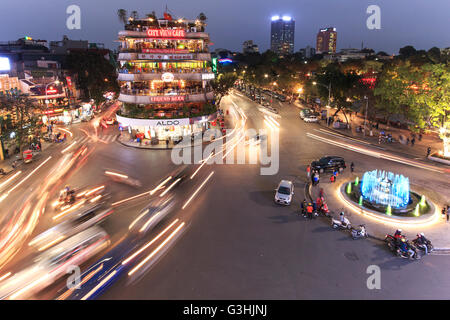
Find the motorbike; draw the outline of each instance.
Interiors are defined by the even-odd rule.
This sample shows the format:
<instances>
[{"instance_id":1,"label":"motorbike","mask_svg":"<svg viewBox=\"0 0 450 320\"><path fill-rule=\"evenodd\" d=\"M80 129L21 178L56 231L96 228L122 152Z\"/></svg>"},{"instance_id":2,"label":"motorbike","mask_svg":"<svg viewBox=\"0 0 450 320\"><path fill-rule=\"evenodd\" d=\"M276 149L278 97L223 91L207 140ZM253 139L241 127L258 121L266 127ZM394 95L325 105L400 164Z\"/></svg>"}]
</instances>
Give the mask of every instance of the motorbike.
<instances>
[{"instance_id":1,"label":"motorbike","mask_svg":"<svg viewBox=\"0 0 450 320\"><path fill-rule=\"evenodd\" d=\"M421 258L420 257L415 246L408 244L408 249L412 250L414 255L410 256L408 252L403 251L397 244L397 239L396 239L391 235L386 235L385 240L391 252L393 252L396 256L401 257L407 259L413 259L417 260Z\"/></svg>"},{"instance_id":2,"label":"motorbike","mask_svg":"<svg viewBox=\"0 0 450 320\"><path fill-rule=\"evenodd\" d=\"M344 216L344 221L342 222L339 220L335 220L337 219L332 218L332 227L335 229L351 229L351 224L349 220L345 217Z\"/></svg>"},{"instance_id":3,"label":"motorbike","mask_svg":"<svg viewBox=\"0 0 450 320\"><path fill-rule=\"evenodd\" d=\"M359 228L351 228L351 235L354 240L363 237L368 238L368 234L364 224L362 224L357 227Z\"/></svg>"},{"instance_id":4,"label":"motorbike","mask_svg":"<svg viewBox=\"0 0 450 320\"><path fill-rule=\"evenodd\" d=\"M419 244L417 239L413 239L415 240L412 240L413 245L418 249L424 252L425 252L425 246L427 246L427 252L429 253L433 251L434 249L434 248L430 240L429 241L428 239L426 244Z\"/></svg>"}]
</instances>

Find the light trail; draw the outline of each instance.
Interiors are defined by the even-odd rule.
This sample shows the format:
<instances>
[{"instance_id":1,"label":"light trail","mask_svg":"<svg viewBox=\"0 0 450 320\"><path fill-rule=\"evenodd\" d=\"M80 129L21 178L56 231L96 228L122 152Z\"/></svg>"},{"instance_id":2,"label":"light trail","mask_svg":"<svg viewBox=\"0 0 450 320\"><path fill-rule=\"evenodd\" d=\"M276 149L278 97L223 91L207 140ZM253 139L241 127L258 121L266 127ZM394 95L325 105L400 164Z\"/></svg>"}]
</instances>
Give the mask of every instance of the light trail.
<instances>
[{"instance_id":1,"label":"light trail","mask_svg":"<svg viewBox=\"0 0 450 320\"><path fill-rule=\"evenodd\" d=\"M186 222L182 222L163 242L142 261L134 268L127 275L131 276L137 271L149 260L159 252L184 226Z\"/></svg>"},{"instance_id":2,"label":"light trail","mask_svg":"<svg viewBox=\"0 0 450 320\"><path fill-rule=\"evenodd\" d=\"M214 173L214 171L212 171L209 175L199 187L191 196L188 200L183 206L182 209L186 209L185 208L192 200L202 188L204 186Z\"/></svg>"},{"instance_id":3,"label":"light trail","mask_svg":"<svg viewBox=\"0 0 450 320\"><path fill-rule=\"evenodd\" d=\"M121 174L114 172L109 171L105 171L106 176L107 175L116 176L121 178L128 179L128 176L126 175Z\"/></svg>"},{"instance_id":4,"label":"light trail","mask_svg":"<svg viewBox=\"0 0 450 320\"><path fill-rule=\"evenodd\" d=\"M170 191L181 179L182 178L179 178L171 184L165 191L160 194L160 197L162 197Z\"/></svg>"},{"instance_id":5,"label":"light trail","mask_svg":"<svg viewBox=\"0 0 450 320\"><path fill-rule=\"evenodd\" d=\"M0 185L0 189L8 184L13 180L19 175L23 172L21 171L16 172L13 176L12 176L5 181L1 184Z\"/></svg>"},{"instance_id":6,"label":"light trail","mask_svg":"<svg viewBox=\"0 0 450 320\"><path fill-rule=\"evenodd\" d=\"M66 129L62 128L59 128L58 126L57 130L63 131L67 133L72 137L73 137L73 133L70 131Z\"/></svg>"},{"instance_id":7,"label":"light trail","mask_svg":"<svg viewBox=\"0 0 450 320\"><path fill-rule=\"evenodd\" d=\"M192 175L190 178L192 180L199 171L207 162L211 157L212 157L213 153L212 151L209 156L204 160L203 159L202 163Z\"/></svg>"},{"instance_id":8,"label":"light trail","mask_svg":"<svg viewBox=\"0 0 450 320\"><path fill-rule=\"evenodd\" d=\"M38 170L49 161L52 157L50 155L48 158L37 167L11 189L0 197L0 202L1 202L12 192L16 189L27 180Z\"/></svg>"},{"instance_id":9,"label":"light trail","mask_svg":"<svg viewBox=\"0 0 450 320\"><path fill-rule=\"evenodd\" d=\"M112 206L116 206L125 202L133 200L146 195L152 195L159 190L171 179L172 179L172 176L169 176L167 179L160 183L157 187L150 191L145 192L131 197L125 199L112 203Z\"/></svg>"},{"instance_id":10,"label":"light trail","mask_svg":"<svg viewBox=\"0 0 450 320\"><path fill-rule=\"evenodd\" d=\"M131 261L132 260L147 248L150 246L160 238L169 230L180 220L177 218L167 227L153 239L145 245L140 249L134 253L129 257L122 262L122 265L124 265Z\"/></svg>"},{"instance_id":11,"label":"light trail","mask_svg":"<svg viewBox=\"0 0 450 320\"><path fill-rule=\"evenodd\" d=\"M86 192L85 196L89 196L94 193L105 188L105 186L103 185Z\"/></svg>"},{"instance_id":12,"label":"light trail","mask_svg":"<svg viewBox=\"0 0 450 320\"><path fill-rule=\"evenodd\" d=\"M63 154L74 146L77 142L76 140L73 142L67 147L63 150L60 152Z\"/></svg>"},{"instance_id":13,"label":"light trail","mask_svg":"<svg viewBox=\"0 0 450 320\"><path fill-rule=\"evenodd\" d=\"M112 272L106 277L95 287L87 294L80 299L82 300L86 300L91 296L99 289L111 279L117 272L117 270L115 270Z\"/></svg>"},{"instance_id":14,"label":"light trail","mask_svg":"<svg viewBox=\"0 0 450 320\"><path fill-rule=\"evenodd\" d=\"M81 282L78 284L81 286L91 279L93 276L103 269L103 262L99 267L90 272L89 274L85 276ZM76 286L75 288L71 288L55 299L58 300L64 300L72 294L75 289L76 291Z\"/></svg>"},{"instance_id":15,"label":"light trail","mask_svg":"<svg viewBox=\"0 0 450 320\"><path fill-rule=\"evenodd\" d=\"M349 144L343 143L335 140L331 140L308 132L307 135L308 137L336 146L352 151L360 153L377 158L380 158L412 166L423 169L440 173L444 173L444 170L422 163L417 162L404 158L395 156L385 153L369 150L362 147L356 146Z\"/></svg>"},{"instance_id":16,"label":"light trail","mask_svg":"<svg viewBox=\"0 0 450 320\"><path fill-rule=\"evenodd\" d=\"M9 272L1 276L0 277L0 282L4 280L10 276L11 276L11 274L13 273Z\"/></svg>"}]
</instances>

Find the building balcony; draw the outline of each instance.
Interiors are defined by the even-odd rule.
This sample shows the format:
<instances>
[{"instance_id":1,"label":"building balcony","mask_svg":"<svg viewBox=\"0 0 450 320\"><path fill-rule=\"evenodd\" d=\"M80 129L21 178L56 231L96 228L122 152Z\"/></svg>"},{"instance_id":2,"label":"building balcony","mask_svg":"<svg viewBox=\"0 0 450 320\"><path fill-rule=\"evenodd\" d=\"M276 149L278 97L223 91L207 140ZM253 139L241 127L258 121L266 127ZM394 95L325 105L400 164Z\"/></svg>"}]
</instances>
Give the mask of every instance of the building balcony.
<instances>
[{"instance_id":1,"label":"building balcony","mask_svg":"<svg viewBox=\"0 0 450 320\"><path fill-rule=\"evenodd\" d=\"M121 61L147 60L154 61L181 61L186 60L207 61L211 61L211 53L174 53L176 54L168 53L151 53L121 52L118 56L118 60Z\"/></svg>"},{"instance_id":2,"label":"building balcony","mask_svg":"<svg viewBox=\"0 0 450 320\"><path fill-rule=\"evenodd\" d=\"M214 74L206 70L195 70L190 69L186 70L182 70L186 72L178 72L179 70L171 70L155 72L147 73L133 73L136 71L130 70L128 74L119 70L118 81L140 81L157 80L161 80L164 73L172 73L174 77L174 81L180 80L189 81L195 81L210 80L214 79Z\"/></svg>"},{"instance_id":3,"label":"building balcony","mask_svg":"<svg viewBox=\"0 0 450 320\"><path fill-rule=\"evenodd\" d=\"M121 90L118 100L125 103L136 104L168 104L188 102L206 102L210 100L214 99L214 93L213 91L189 90L184 90L176 92L170 93L172 94L154 93L147 89L143 90Z\"/></svg>"}]
</instances>

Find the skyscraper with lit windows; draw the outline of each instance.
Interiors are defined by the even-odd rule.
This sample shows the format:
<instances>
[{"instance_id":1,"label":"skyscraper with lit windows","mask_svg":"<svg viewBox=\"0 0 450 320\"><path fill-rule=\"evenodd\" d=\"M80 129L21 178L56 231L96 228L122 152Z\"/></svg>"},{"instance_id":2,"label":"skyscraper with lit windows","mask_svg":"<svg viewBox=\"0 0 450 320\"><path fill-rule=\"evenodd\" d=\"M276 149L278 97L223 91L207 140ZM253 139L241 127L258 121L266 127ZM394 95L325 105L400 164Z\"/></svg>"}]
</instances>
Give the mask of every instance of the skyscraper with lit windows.
<instances>
[{"instance_id":1,"label":"skyscraper with lit windows","mask_svg":"<svg viewBox=\"0 0 450 320\"><path fill-rule=\"evenodd\" d=\"M295 23L294 19L289 16L273 16L271 19L271 51L276 52L279 56L283 56L293 54L294 50Z\"/></svg>"}]
</instances>

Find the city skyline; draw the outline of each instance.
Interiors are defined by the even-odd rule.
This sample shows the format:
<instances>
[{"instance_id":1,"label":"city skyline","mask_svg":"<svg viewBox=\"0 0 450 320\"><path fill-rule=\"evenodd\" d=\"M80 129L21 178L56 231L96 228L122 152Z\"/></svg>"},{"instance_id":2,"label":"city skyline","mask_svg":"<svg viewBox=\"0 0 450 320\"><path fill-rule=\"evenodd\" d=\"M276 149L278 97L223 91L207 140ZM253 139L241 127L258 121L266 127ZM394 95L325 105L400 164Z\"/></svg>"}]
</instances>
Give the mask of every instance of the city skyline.
<instances>
[{"instance_id":1,"label":"city skyline","mask_svg":"<svg viewBox=\"0 0 450 320\"><path fill-rule=\"evenodd\" d=\"M213 42L212 49L224 48L239 52L244 41L251 39L260 47L260 53L270 48L270 27L271 17L276 14L292 16L296 21L295 45L294 52L309 45L315 47L315 39L318 29L331 25L339 30L338 50L351 47L359 48L362 42L367 47L395 55L402 46L411 45L418 49L428 49L435 46L442 48L449 46L450 37L446 31L446 13L450 7L450 2L438 0L432 7L419 1L398 1L394 4L387 1L379 1L382 16L380 30L369 30L366 26L366 21L369 16L365 11L371 3L367 1L360 1L356 5L349 1L343 1L338 4L329 1L311 2L280 1L275 5L263 5L255 7L252 3L239 3L239 10L233 10L239 2L233 0L224 4L212 4L202 0L187 4L173 2L167 4L171 12L177 17L196 17L202 10L208 18L207 28ZM117 32L123 28L117 17L117 10L123 8L130 12L135 10L142 15L154 10L161 17L166 3L160 2L153 5L144 5L136 0L127 2L116 0L110 1L108 7L93 5L88 1L82 0L77 3L81 8L82 18L81 30L67 30L66 25L66 8L73 3L66 1L46 6L27 0L23 2L30 10L16 17L13 2L4 3L0 17L8 27L0 31L0 41L14 40L26 36L44 39L49 41L62 39L63 34L72 39L80 39L104 43L107 48L117 49ZM226 21L231 15L235 18L232 23ZM51 20L41 18L46 15L52 16ZM31 30L26 24L31 22L34 26Z\"/></svg>"}]
</instances>

